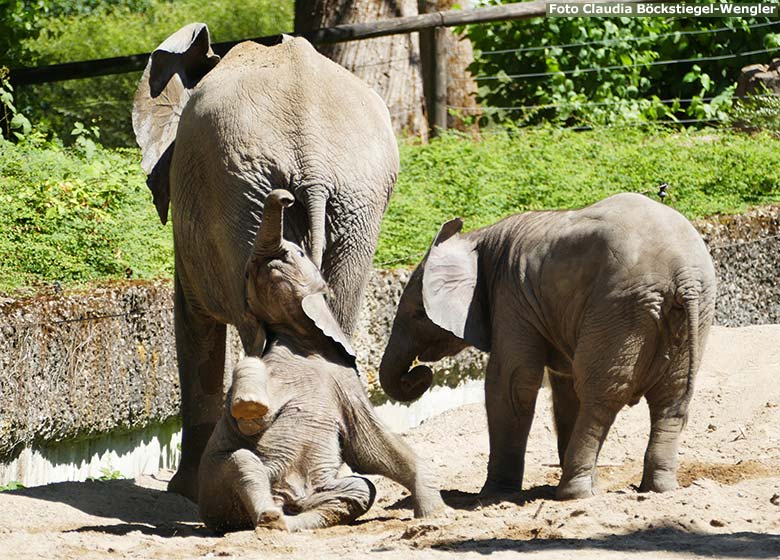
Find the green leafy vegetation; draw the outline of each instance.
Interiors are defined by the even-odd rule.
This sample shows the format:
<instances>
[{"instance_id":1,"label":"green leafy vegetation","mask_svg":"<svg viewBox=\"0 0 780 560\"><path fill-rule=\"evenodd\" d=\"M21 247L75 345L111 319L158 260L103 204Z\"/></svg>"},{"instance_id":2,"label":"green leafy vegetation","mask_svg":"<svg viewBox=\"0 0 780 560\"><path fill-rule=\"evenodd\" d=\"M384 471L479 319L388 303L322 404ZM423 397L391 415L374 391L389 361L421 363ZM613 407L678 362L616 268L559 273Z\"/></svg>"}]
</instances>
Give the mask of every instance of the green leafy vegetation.
<instances>
[{"instance_id":1,"label":"green leafy vegetation","mask_svg":"<svg viewBox=\"0 0 780 560\"><path fill-rule=\"evenodd\" d=\"M109 462L109 465L100 469L101 476L97 477L88 477L87 480L95 482L104 482L108 481L126 479L127 477L117 470L113 469Z\"/></svg>"},{"instance_id":2,"label":"green leafy vegetation","mask_svg":"<svg viewBox=\"0 0 780 560\"><path fill-rule=\"evenodd\" d=\"M12 481L7 484L0 487L0 492L13 491L13 490L24 489L25 485L18 481Z\"/></svg>"},{"instance_id":3,"label":"green leafy vegetation","mask_svg":"<svg viewBox=\"0 0 780 560\"><path fill-rule=\"evenodd\" d=\"M0 138L20 138L31 131L31 124L27 118L16 109L13 96L13 88L8 77L8 70L4 67L0 67Z\"/></svg>"},{"instance_id":4,"label":"green leafy vegetation","mask_svg":"<svg viewBox=\"0 0 780 560\"><path fill-rule=\"evenodd\" d=\"M37 13L37 17L24 20L33 29L17 35L14 59L5 64L32 66L102 58L150 52L169 35L187 23L200 20L208 24L214 43L291 31L293 24L293 0L246 0L241 2L185 0L173 2L165 0L83 0L76 2L40 2L47 7ZM17 93L17 107L39 128L49 130L66 139L77 121L100 127L103 145L131 147L135 145L130 118L133 97L141 72L20 87Z\"/></svg>"},{"instance_id":5,"label":"green leafy vegetation","mask_svg":"<svg viewBox=\"0 0 780 560\"><path fill-rule=\"evenodd\" d=\"M766 132L751 136L727 131L683 132L611 127L582 132L539 128L511 129L486 132L480 141L450 133L425 145L401 143L402 170L384 221L375 263L388 268L416 263L441 223L457 215L465 219L465 229L476 229L518 211L580 207L617 192L636 191L654 195L660 183L669 183L669 203L690 218L743 211L747 206L780 202L780 139ZM136 149L108 150L99 144L89 126L72 131L79 140L68 148L33 133L17 144L0 141L0 291L56 281L69 285L104 279L171 277L173 267L171 226L161 227L139 166L140 155Z\"/></svg>"},{"instance_id":6,"label":"green leafy vegetation","mask_svg":"<svg viewBox=\"0 0 780 560\"><path fill-rule=\"evenodd\" d=\"M726 119L736 81L743 65L770 60L780 45L780 22L767 17L703 18L670 18L648 17L624 18L573 18L565 17L510 21L470 26L466 31L475 49L475 61L470 68L479 83L478 101L487 108L481 120L522 124L552 123L570 125L649 121ZM500 0L488 0L486 4L505 3Z\"/></svg>"},{"instance_id":7,"label":"green leafy vegetation","mask_svg":"<svg viewBox=\"0 0 780 560\"><path fill-rule=\"evenodd\" d=\"M0 140L0 287L6 289L52 281L77 283L107 278L149 278L172 275L172 246L170 229L160 226L138 163L139 157L137 150L108 150L97 144L89 129L73 130L78 141L69 149L56 142L46 141L40 133L32 133L16 144Z\"/></svg>"},{"instance_id":8,"label":"green leafy vegetation","mask_svg":"<svg viewBox=\"0 0 780 560\"><path fill-rule=\"evenodd\" d=\"M730 122L735 128L751 132L764 131L780 137L780 97L766 93L746 97L735 104L729 116Z\"/></svg>"}]
</instances>

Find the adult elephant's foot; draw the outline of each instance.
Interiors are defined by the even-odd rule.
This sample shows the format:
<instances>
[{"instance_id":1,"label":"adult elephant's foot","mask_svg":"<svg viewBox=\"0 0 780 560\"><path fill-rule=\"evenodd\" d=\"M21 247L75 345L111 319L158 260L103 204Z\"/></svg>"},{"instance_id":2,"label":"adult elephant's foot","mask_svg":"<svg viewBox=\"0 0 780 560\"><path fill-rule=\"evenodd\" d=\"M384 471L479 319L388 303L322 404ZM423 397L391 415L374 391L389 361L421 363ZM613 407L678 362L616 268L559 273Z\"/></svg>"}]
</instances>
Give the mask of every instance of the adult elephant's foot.
<instances>
[{"instance_id":1,"label":"adult elephant's foot","mask_svg":"<svg viewBox=\"0 0 780 560\"><path fill-rule=\"evenodd\" d=\"M489 497L498 496L520 492L522 484L522 480L508 480L496 479L488 477L479 493L479 496L484 497Z\"/></svg>"},{"instance_id":2,"label":"adult elephant's foot","mask_svg":"<svg viewBox=\"0 0 780 560\"><path fill-rule=\"evenodd\" d=\"M198 502L198 475L197 470L188 469L180 467L169 482L166 491L179 494L196 503Z\"/></svg>"},{"instance_id":3,"label":"adult elephant's foot","mask_svg":"<svg viewBox=\"0 0 780 560\"><path fill-rule=\"evenodd\" d=\"M556 491L556 498L559 500L568 500L586 498L596 495L594 484L590 473L584 475L566 480L560 483Z\"/></svg>"},{"instance_id":4,"label":"adult elephant's foot","mask_svg":"<svg viewBox=\"0 0 780 560\"><path fill-rule=\"evenodd\" d=\"M198 470L201 456L213 431L215 425L211 423L206 423L189 426L185 423L182 430L181 457L177 471L168 485L168 491L182 495L194 502L198 503Z\"/></svg>"}]
</instances>

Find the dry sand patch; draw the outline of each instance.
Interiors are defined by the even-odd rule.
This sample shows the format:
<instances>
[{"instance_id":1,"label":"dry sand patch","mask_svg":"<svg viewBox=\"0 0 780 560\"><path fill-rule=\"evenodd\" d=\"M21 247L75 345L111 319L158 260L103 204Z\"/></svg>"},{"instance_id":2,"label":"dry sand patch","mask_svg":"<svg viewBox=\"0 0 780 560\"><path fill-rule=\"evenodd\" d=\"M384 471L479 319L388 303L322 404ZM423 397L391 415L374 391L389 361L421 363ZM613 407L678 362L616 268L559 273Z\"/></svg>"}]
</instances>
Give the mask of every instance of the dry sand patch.
<instances>
[{"instance_id":1,"label":"dry sand patch","mask_svg":"<svg viewBox=\"0 0 780 560\"><path fill-rule=\"evenodd\" d=\"M0 494L0 558L341 558L514 558L519 551L538 558L780 558L780 325L734 329L714 328L708 344L680 454L680 489L663 495L637 493L649 424L646 404L622 410L601 455L599 472L602 494L586 500L559 503L552 498L559 474L548 392L543 389L528 447L525 490L498 500L482 500L476 495L484 479L488 447L484 409L479 405L464 406L431 419L405 436L440 474L445 499L453 509L446 518L414 520L405 491L387 480L375 479L379 494L374 508L355 524L293 535L264 530L240 532L221 537L211 534L198 522L196 506L181 497L163 492L169 472L136 480L55 484Z\"/></svg>"}]
</instances>

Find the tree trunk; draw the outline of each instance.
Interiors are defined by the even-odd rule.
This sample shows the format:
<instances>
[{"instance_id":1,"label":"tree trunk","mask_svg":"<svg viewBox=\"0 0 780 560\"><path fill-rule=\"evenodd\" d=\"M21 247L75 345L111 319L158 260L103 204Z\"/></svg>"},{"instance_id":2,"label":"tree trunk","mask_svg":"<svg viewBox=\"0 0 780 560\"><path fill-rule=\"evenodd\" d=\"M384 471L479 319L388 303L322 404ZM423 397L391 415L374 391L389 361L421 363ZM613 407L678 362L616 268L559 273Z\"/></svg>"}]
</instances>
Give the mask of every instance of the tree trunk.
<instances>
[{"instance_id":1,"label":"tree trunk","mask_svg":"<svg viewBox=\"0 0 780 560\"><path fill-rule=\"evenodd\" d=\"M388 106L396 132L417 136L427 142L428 129L424 106L422 75L418 33L395 35L365 40L317 46L320 52L352 72L374 88ZM418 15L417 0L295 0L295 32L301 32L336 25Z\"/></svg>"},{"instance_id":2,"label":"tree trunk","mask_svg":"<svg viewBox=\"0 0 780 560\"><path fill-rule=\"evenodd\" d=\"M447 54L446 66L448 79L447 88L447 104L449 108L447 120L447 127L469 132L478 133L478 127L475 122L481 111L476 101L477 85L467 68L473 61L473 50L469 39L464 35L456 35L451 28L446 28L444 43ZM474 8L476 3L471 0L418 0L419 13L428 13L451 10L456 3L464 9ZM420 40L420 44L423 55L423 67L426 99L430 100L434 98L433 92L427 89L432 87L431 76L435 62L425 57L427 52L431 52L433 35L422 32ZM428 112L432 115L432 107L428 106Z\"/></svg>"}]
</instances>

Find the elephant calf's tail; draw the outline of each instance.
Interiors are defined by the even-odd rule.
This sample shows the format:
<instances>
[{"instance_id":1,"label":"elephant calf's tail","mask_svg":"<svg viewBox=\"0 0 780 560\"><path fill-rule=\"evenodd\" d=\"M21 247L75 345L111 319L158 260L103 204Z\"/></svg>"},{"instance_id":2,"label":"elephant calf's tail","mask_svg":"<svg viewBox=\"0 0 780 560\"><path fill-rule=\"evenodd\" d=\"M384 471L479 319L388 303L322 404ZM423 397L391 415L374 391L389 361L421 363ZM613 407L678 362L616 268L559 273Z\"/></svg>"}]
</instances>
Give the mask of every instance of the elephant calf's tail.
<instances>
[{"instance_id":1,"label":"elephant calf's tail","mask_svg":"<svg viewBox=\"0 0 780 560\"><path fill-rule=\"evenodd\" d=\"M689 404L692 398L696 373L698 369L700 361L700 292L695 288L688 288L690 289L680 291L678 294L686 316L686 322L688 353L688 365L686 393L681 403L681 410L687 410Z\"/></svg>"}]
</instances>

